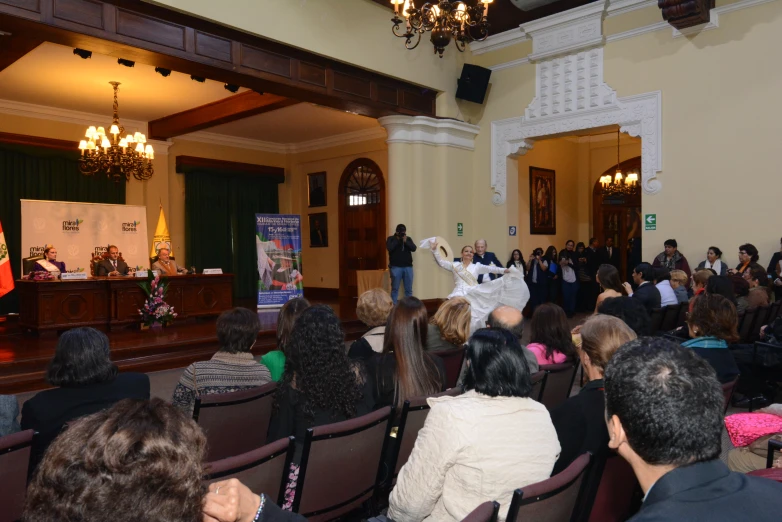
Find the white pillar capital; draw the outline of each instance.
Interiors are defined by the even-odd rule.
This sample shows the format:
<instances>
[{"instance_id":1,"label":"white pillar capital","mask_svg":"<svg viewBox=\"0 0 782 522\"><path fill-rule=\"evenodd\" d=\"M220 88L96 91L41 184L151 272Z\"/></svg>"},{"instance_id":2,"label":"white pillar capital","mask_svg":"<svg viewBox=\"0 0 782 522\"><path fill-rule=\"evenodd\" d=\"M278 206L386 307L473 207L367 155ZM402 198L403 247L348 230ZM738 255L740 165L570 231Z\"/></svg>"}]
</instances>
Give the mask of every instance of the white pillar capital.
<instances>
[{"instance_id":1,"label":"white pillar capital","mask_svg":"<svg viewBox=\"0 0 782 522\"><path fill-rule=\"evenodd\" d=\"M378 118L378 122L386 129L388 135L387 144L397 143L424 144L439 146L445 146L474 151L475 138L481 127L453 119L440 119L421 116L411 116L395 115Z\"/></svg>"}]
</instances>

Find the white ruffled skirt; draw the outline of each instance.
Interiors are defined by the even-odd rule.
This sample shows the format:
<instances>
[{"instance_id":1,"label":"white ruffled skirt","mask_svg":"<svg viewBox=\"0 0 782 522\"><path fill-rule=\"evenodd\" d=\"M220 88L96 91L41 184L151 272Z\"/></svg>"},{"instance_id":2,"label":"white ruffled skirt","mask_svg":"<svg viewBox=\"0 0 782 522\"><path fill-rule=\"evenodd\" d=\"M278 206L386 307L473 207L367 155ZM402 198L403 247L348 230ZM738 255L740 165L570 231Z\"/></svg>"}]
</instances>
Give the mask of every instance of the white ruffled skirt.
<instances>
[{"instance_id":1,"label":"white ruffled skirt","mask_svg":"<svg viewBox=\"0 0 782 522\"><path fill-rule=\"evenodd\" d=\"M530 297L530 292L523 277L523 273L513 266L508 273L497 279L474 286L468 287L464 297L471 303L471 333L485 326L487 318L494 309L502 305L510 306L520 311L524 309Z\"/></svg>"}]
</instances>

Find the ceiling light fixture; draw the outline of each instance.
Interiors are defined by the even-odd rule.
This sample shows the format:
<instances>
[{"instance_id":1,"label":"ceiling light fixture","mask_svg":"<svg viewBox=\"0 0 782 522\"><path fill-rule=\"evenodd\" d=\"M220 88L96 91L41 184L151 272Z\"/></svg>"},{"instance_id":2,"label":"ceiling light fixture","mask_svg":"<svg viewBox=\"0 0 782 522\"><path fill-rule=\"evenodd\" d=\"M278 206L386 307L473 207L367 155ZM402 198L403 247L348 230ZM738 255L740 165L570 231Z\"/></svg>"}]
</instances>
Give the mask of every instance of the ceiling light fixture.
<instances>
[{"instance_id":1,"label":"ceiling light fixture","mask_svg":"<svg viewBox=\"0 0 782 522\"><path fill-rule=\"evenodd\" d=\"M239 86L234 84L227 84L227 82L224 86L225 89L233 93L234 93L238 92L239 88Z\"/></svg>"},{"instance_id":2,"label":"ceiling light fixture","mask_svg":"<svg viewBox=\"0 0 782 522\"><path fill-rule=\"evenodd\" d=\"M118 110L118 90L119 82L110 82L114 89L113 120L108 137L103 127L90 126L85 133L86 140L81 140L78 147L81 151L81 157L79 161L79 170L86 175L104 174L108 177L113 177L116 183L124 176L126 181L130 181L131 175L140 181L149 180L154 173L151 160L155 158L152 146L146 143L146 136L139 132L122 137L124 130L119 121Z\"/></svg>"},{"instance_id":3,"label":"ceiling light fixture","mask_svg":"<svg viewBox=\"0 0 782 522\"><path fill-rule=\"evenodd\" d=\"M73 49L73 54L78 56L83 59L87 59L91 58L92 55L92 51L82 49L78 48Z\"/></svg>"},{"instance_id":4,"label":"ceiling light fixture","mask_svg":"<svg viewBox=\"0 0 782 522\"><path fill-rule=\"evenodd\" d=\"M392 31L395 36L405 39L405 46L408 50L417 48L423 33L431 31L430 40L434 47L434 51L442 58L445 49L453 38L457 49L463 53L467 44L473 41L483 41L489 36L488 9L493 0L474 0L475 5L468 5L466 0L455 1L449 0L437 0L424 3L420 8L415 8L415 0L390 0L394 7L394 14ZM405 33L400 32L401 24L405 24Z\"/></svg>"},{"instance_id":5,"label":"ceiling light fixture","mask_svg":"<svg viewBox=\"0 0 782 522\"><path fill-rule=\"evenodd\" d=\"M201 77L192 75L190 76L191 80L203 83L205 82L205 78L203 77Z\"/></svg>"},{"instance_id":6,"label":"ceiling light fixture","mask_svg":"<svg viewBox=\"0 0 782 522\"><path fill-rule=\"evenodd\" d=\"M638 177L638 172L631 172L623 176L620 166L620 131L618 128L617 133L617 159L616 172L614 176L608 175L603 175L600 179L603 195L607 196L628 195L636 194L639 192Z\"/></svg>"},{"instance_id":7,"label":"ceiling light fixture","mask_svg":"<svg viewBox=\"0 0 782 522\"><path fill-rule=\"evenodd\" d=\"M117 62L119 64L128 67L134 67L135 63L134 61L129 60L121 58L119 58Z\"/></svg>"},{"instance_id":8,"label":"ceiling light fixture","mask_svg":"<svg viewBox=\"0 0 782 522\"><path fill-rule=\"evenodd\" d=\"M160 67L156 67L154 71L164 77L169 77L172 71L170 70L172 69L168 69Z\"/></svg>"}]
</instances>

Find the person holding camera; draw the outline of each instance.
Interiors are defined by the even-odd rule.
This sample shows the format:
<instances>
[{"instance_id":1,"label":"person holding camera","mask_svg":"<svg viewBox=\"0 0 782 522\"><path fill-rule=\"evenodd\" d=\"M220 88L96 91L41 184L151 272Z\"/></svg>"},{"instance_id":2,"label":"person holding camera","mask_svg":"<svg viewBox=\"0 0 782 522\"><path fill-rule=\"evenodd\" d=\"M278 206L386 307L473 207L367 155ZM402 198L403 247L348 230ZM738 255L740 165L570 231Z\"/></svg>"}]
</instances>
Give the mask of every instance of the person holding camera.
<instances>
[{"instance_id":1,"label":"person holding camera","mask_svg":"<svg viewBox=\"0 0 782 522\"><path fill-rule=\"evenodd\" d=\"M548 297L548 282L546 273L550 266L543 256L544 253L542 248L536 248L530 256L527 262L527 274L530 291L530 299L531 313L539 305L545 303Z\"/></svg>"},{"instance_id":2,"label":"person holding camera","mask_svg":"<svg viewBox=\"0 0 782 522\"><path fill-rule=\"evenodd\" d=\"M415 252L417 248L412 239L406 235L406 226L402 224L397 225L395 234L387 238L387 249L389 253L389 269L391 277L391 297L394 305L397 304L400 285L404 284L405 297L413 296L413 269L412 252Z\"/></svg>"},{"instance_id":3,"label":"person holding camera","mask_svg":"<svg viewBox=\"0 0 782 522\"><path fill-rule=\"evenodd\" d=\"M561 268L562 276L562 284L563 308L568 318L572 318L575 314L579 284L576 276L578 269L578 256L575 250L575 244L573 240L567 240L565 249L559 252L559 264Z\"/></svg>"}]
</instances>

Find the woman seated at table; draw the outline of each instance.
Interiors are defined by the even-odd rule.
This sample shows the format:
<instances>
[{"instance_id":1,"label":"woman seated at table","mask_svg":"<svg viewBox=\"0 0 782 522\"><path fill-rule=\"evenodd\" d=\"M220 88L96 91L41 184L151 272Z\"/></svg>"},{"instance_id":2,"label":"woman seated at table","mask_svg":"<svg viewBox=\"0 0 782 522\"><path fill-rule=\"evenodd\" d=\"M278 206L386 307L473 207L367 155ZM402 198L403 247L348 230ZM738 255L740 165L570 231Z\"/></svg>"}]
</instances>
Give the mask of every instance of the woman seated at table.
<instances>
[{"instance_id":1,"label":"woman seated at table","mask_svg":"<svg viewBox=\"0 0 782 522\"><path fill-rule=\"evenodd\" d=\"M152 264L152 270L159 270L164 275L173 276L187 273L187 269L183 267L179 267L173 259L170 259L170 250L165 247L161 247L158 251L158 261Z\"/></svg>"},{"instance_id":2,"label":"woman seated at table","mask_svg":"<svg viewBox=\"0 0 782 522\"><path fill-rule=\"evenodd\" d=\"M57 249L52 245L47 245L44 251L44 259L38 260L33 267L33 271L42 272L48 272L55 277L59 277L60 274L66 272L65 263L56 260L57 256Z\"/></svg>"}]
</instances>

